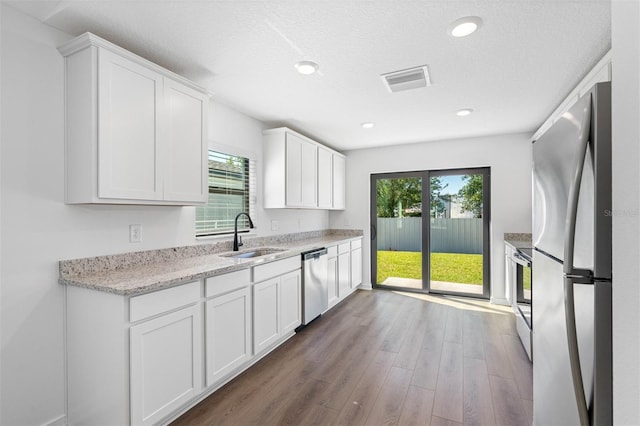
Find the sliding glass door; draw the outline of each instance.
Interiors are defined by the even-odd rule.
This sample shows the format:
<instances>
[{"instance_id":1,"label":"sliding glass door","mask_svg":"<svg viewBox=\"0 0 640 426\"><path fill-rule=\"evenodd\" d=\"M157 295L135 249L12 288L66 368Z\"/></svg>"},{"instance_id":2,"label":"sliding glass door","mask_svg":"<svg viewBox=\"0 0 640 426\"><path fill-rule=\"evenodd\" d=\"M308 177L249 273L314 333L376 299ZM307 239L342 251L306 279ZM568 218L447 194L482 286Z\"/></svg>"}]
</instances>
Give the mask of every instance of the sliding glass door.
<instances>
[{"instance_id":1,"label":"sliding glass door","mask_svg":"<svg viewBox=\"0 0 640 426\"><path fill-rule=\"evenodd\" d=\"M408 288L418 290L424 290L423 268L426 258L423 258L422 247L423 247L422 216L424 173L420 172L416 173L395 173L380 175L372 175L372 237L376 237L372 243L373 263L372 280L376 285L392 288Z\"/></svg>"},{"instance_id":2,"label":"sliding glass door","mask_svg":"<svg viewBox=\"0 0 640 426\"><path fill-rule=\"evenodd\" d=\"M436 293L466 295L489 298L489 223L490 201L489 168L447 170L376 174L371 176L371 217L372 243L371 248L372 282L374 287Z\"/></svg>"}]
</instances>

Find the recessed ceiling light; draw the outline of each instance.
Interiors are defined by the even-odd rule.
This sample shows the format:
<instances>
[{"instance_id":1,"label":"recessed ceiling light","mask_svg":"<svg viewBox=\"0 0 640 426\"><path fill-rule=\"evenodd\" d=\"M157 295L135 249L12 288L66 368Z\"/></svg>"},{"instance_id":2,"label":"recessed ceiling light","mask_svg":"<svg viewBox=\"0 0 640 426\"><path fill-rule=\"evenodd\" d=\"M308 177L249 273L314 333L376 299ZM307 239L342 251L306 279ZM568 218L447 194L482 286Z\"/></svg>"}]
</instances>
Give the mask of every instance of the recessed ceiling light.
<instances>
[{"instance_id":1,"label":"recessed ceiling light","mask_svg":"<svg viewBox=\"0 0 640 426\"><path fill-rule=\"evenodd\" d=\"M476 31L480 27L482 23L482 18L475 16L468 16L459 19L451 23L448 28L448 32L451 36L456 37L464 37L469 35Z\"/></svg>"},{"instance_id":2,"label":"recessed ceiling light","mask_svg":"<svg viewBox=\"0 0 640 426\"><path fill-rule=\"evenodd\" d=\"M466 109L461 109L456 112L456 115L461 116L461 117L470 115L474 110L470 108L464 108Z\"/></svg>"},{"instance_id":3,"label":"recessed ceiling light","mask_svg":"<svg viewBox=\"0 0 640 426\"><path fill-rule=\"evenodd\" d=\"M374 127L375 125L375 123L371 122L364 122L360 125L365 129L370 129Z\"/></svg>"},{"instance_id":4,"label":"recessed ceiling light","mask_svg":"<svg viewBox=\"0 0 640 426\"><path fill-rule=\"evenodd\" d=\"M298 62L294 65L297 70L300 74L307 75L313 74L317 71L319 67L317 63L310 61L301 61L299 62Z\"/></svg>"}]
</instances>

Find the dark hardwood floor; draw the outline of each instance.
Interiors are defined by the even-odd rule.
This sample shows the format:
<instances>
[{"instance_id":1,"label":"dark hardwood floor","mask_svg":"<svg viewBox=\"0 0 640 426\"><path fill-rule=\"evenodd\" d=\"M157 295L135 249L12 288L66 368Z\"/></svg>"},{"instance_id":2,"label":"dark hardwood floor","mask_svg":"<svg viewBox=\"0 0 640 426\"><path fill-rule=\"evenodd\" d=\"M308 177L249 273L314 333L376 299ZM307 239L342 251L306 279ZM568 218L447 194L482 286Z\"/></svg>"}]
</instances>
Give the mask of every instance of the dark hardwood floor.
<instances>
[{"instance_id":1,"label":"dark hardwood floor","mask_svg":"<svg viewBox=\"0 0 640 426\"><path fill-rule=\"evenodd\" d=\"M471 299L436 297L378 290L357 292L178 419L173 425L456 425L530 425L532 420L532 367L517 337L514 317L509 308Z\"/></svg>"}]
</instances>

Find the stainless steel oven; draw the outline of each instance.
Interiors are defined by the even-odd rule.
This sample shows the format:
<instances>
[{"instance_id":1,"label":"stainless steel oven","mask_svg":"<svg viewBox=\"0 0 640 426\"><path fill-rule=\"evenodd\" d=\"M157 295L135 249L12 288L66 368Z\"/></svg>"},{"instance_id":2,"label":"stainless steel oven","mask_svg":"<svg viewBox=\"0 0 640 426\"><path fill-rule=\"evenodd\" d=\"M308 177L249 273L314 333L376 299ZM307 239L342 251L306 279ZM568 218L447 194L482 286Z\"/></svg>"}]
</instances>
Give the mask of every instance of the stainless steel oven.
<instances>
[{"instance_id":1,"label":"stainless steel oven","mask_svg":"<svg viewBox=\"0 0 640 426\"><path fill-rule=\"evenodd\" d=\"M532 292L532 251L528 248L519 248L513 256L513 260L516 264L516 278L515 282L516 286L515 293L516 299L516 306L525 319L529 327L532 328L531 310Z\"/></svg>"},{"instance_id":2,"label":"stainless steel oven","mask_svg":"<svg viewBox=\"0 0 640 426\"><path fill-rule=\"evenodd\" d=\"M532 262L532 248L519 248L510 256L514 266L514 276L512 293L513 295L512 305L516 316L516 327L521 341L530 359L532 358L532 353L531 349L532 343L532 330L533 326L532 317L532 299L533 295L532 280L533 273Z\"/></svg>"}]
</instances>

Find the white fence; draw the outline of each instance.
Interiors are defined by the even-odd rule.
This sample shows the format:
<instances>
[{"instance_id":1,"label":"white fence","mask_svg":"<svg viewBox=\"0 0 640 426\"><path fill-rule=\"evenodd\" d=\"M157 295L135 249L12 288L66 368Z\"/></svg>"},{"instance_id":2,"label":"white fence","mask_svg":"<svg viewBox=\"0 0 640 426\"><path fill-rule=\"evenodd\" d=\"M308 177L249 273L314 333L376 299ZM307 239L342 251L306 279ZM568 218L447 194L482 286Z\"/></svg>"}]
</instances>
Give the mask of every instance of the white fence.
<instances>
[{"instance_id":1,"label":"white fence","mask_svg":"<svg viewBox=\"0 0 640 426\"><path fill-rule=\"evenodd\" d=\"M481 254L483 246L482 229L482 218L475 218L434 219L430 218L431 238L431 252ZM403 218L377 218L377 250L407 251L420 252L422 248L421 240L422 236L422 217L407 217Z\"/></svg>"}]
</instances>

